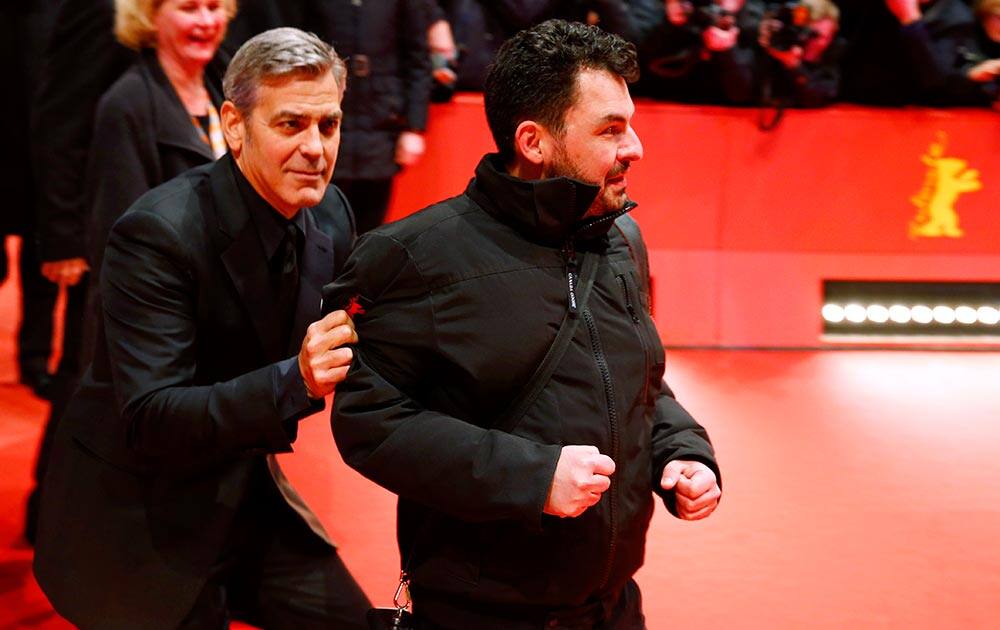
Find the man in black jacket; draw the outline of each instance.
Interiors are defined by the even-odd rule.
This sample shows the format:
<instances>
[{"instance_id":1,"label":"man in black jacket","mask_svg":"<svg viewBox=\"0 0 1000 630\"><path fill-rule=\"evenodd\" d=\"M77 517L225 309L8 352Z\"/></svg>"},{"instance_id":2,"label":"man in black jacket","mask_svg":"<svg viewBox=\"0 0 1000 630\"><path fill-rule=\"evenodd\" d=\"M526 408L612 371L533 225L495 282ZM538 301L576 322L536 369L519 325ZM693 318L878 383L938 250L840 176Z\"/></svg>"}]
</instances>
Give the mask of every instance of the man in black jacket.
<instances>
[{"instance_id":1,"label":"man in black jacket","mask_svg":"<svg viewBox=\"0 0 1000 630\"><path fill-rule=\"evenodd\" d=\"M219 114L230 153L213 164L195 168L141 196L113 226L100 273L103 317L95 357L58 428L42 495L34 572L57 611L82 628L225 628L232 617L266 628L362 628L367 602L317 520L283 475L273 454L290 451L300 420L323 408L323 399L345 375L352 352L341 345L356 340L349 318L341 310L318 320L321 286L332 279L353 245L354 223L344 197L329 183L336 157L346 70L332 48L314 36L293 29L275 29L250 40L233 59L223 83L227 99Z\"/></svg>"},{"instance_id":2,"label":"man in black jacket","mask_svg":"<svg viewBox=\"0 0 1000 630\"><path fill-rule=\"evenodd\" d=\"M681 519L701 519L713 512L720 498L719 472L707 434L677 402L662 379L665 355L650 316L645 250L628 212L634 205L625 194L629 166L642 157L642 147L630 124L634 109L625 81L638 73L634 46L592 27L553 19L515 36L502 47L486 83L485 109L499 153L483 157L466 192L362 238L340 278L324 290L325 305L353 312L360 339L349 374L338 388L332 420L337 444L347 463L400 496L398 534L404 569L409 573L417 627L515 630L548 627L642 628L640 594L631 577L642 563L646 533L656 492ZM568 343L549 360L550 375L533 377L556 338ZM521 394L532 380L540 386L535 398ZM516 399L524 414L510 409Z\"/></svg>"}]
</instances>

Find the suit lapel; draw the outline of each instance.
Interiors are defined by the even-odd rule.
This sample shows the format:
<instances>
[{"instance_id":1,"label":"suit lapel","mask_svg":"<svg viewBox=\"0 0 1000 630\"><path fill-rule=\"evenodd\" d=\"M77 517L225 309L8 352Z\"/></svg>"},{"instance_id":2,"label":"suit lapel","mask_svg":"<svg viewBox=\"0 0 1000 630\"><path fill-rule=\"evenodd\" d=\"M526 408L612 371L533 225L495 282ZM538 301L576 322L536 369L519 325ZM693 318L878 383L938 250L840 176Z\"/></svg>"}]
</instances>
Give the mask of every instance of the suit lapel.
<instances>
[{"instance_id":1,"label":"suit lapel","mask_svg":"<svg viewBox=\"0 0 1000 630\"><path fill-rule=\"evenodd\" d=\"M333 280L334 270L334 253L331 238L322 231L314 220L311 209L303 209L306 227L302 261L300 267L300 283L292 333L289 339L289 356L298 352L308 326L320 316L321 288Z\"/></svg>"},{"instance_id":2,"label":"suit lapel","mask_svg":"<svg viewBox=\"0 0 1000 630\"><path fill-rule=\"evenodd\" d=\"M272 362L287 358L282 341L281 326L273 294L269 283L267 263L259 237L234 179L232 158L228 155L218 161L211 171L211 184L215 211L217 216L221 241L219 245L220 257L239 295L247 315L253 325L267 360Z\"/></svg>"}]
</instances>

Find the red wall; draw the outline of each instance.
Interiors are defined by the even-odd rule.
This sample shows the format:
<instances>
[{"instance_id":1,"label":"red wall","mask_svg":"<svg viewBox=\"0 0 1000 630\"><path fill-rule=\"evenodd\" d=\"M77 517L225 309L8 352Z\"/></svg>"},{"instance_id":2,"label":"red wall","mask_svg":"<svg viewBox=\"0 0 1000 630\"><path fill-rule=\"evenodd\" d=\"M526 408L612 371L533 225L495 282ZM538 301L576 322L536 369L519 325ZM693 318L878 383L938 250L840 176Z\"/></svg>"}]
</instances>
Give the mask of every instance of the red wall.
<instances>
[{"instance_id":1,"label":"red wall","mask_svg":"<svg viewBox=\"0 0 1000 630\"><path fill-rule=\"evenodd\" d=\"M849 107L787 112L779 128L769 134L756 128L758 110L685 106L639 101L634 125L645 147L645 158L630 172L631 196L640 204L635 212L650 249L657 319L664 344L686 346L822 347L838 343L821 336L822 279L855 280L1000 280L1000 221L994 220L995 187L1000 181L1000 128L994 112L973 110L871 109ZM450 104L433 106L425 161L399 176L390 218L396 218L463 190L481 154L493 149L478 95L460 95ZM911 200L923 187L929 168L923 161L933 143L943 140L943 157L964 159L981 189L960 195L954 205L964 235L959 238L910 236L910 226L919 211Z\"/></svg>"}]
</instances>

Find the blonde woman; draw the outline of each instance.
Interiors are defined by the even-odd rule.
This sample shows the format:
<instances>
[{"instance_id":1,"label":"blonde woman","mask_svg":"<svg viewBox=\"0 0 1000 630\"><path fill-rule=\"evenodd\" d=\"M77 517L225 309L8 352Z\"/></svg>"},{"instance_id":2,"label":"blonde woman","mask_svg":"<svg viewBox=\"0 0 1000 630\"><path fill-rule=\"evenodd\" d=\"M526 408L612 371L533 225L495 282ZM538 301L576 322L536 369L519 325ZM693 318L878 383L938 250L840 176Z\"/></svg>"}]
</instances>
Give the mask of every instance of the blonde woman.
<instances>
[{"instance_id":1,"label":"blonde woman","mask_svg":"<svg viewBox=\"0 0 1000 630\"><path fill-rule=\"evenodd\" d=\"M227 151L218 122L218 109L223 101L221 84L226 62L216 57L229 21L236 12L236 0L115 0L115 36L122 44L139 52L137 60L105 93L98 106L86 174L87 199L91 209L87 243L91 275L83 348L85 362L92 354L99 317L99 275L105 244L113 222L143 193L193 167L213 161Z\"/></svg>"}]
</instances>

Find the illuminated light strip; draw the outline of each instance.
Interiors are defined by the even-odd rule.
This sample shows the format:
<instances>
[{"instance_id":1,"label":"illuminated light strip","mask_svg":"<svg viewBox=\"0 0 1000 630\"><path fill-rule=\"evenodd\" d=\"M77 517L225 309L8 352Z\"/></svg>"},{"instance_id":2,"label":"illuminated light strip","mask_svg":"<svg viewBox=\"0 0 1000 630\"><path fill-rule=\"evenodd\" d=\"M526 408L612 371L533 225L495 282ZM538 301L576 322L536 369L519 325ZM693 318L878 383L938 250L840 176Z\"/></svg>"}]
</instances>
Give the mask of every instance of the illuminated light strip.
<instances>
[{"instance_id":1,"label":"illuminated light strip","mask_svg":"<svg viewBox=\"0 0 1000 630\"><path fill-rule=\"evenodd\" d=\"M945 305L928 306L919 304L911 306L896 304L887 307L880 304L863 305L859 303L851 303L843 306L835 303L827 303L822 308L821 314L824 321L833 324L841 324L846 321L855 324L869 323L878 324L907 324L911 322L924 325L934 323L945 325L965 326L977 324L992 326L1000 324L1000 309L992 306L975 307L964 305L953 307Z\"/></svg>"}]
</instances>

